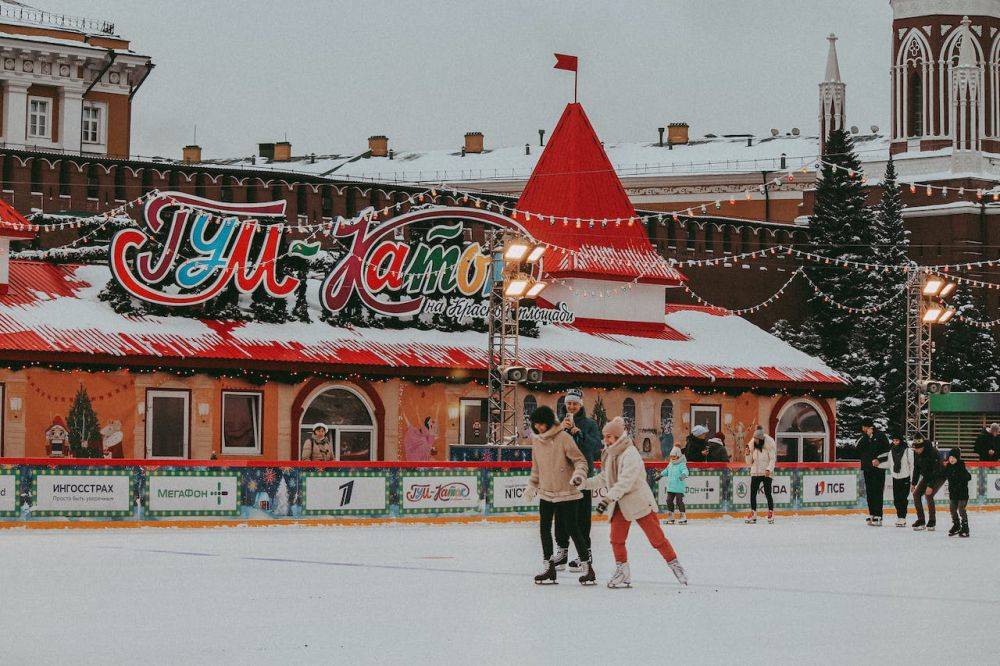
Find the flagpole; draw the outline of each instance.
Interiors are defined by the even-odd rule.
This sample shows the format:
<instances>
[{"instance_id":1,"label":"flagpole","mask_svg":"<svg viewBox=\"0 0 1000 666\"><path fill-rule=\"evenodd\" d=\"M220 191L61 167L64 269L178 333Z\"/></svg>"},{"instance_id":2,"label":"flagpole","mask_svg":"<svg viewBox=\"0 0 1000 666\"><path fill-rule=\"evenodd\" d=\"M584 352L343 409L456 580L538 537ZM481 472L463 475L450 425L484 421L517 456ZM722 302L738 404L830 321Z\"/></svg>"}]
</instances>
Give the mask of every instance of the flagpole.
<instances>
[{"instance_id":1,"label":"flagpole","mask_svg":"<svg viewBox=\"0 0 1000 666\"><path fill-rule=\"evenodd\" d=\"M577 92L578 70L578 64L576 69L574 69L574 104L578 103L577 102Z\"/></svg>"}]
</instances>

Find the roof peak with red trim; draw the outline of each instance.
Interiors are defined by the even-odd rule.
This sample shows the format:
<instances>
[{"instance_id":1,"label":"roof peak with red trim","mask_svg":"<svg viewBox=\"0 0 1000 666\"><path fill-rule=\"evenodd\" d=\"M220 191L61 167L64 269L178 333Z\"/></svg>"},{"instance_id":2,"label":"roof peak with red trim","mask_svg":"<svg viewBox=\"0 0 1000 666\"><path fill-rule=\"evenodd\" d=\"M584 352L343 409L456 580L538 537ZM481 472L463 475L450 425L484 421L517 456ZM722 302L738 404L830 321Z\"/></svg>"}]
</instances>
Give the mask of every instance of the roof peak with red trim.
<instances>
[{"instance_id":1,"label":"roof peak with red trim","mask_svg":"<svg viewBox=\"0 0 1000 666\"><path fill-rule=\"evenodd\" d=\"M561 116L519 199L515 216L536 239L573 252L568 253L556 252L557 256L547 260L547 271L555 275L586 274L592 277L609 276L661 283L677 283L686 279L656 252L603 147L581 104L569 103Z\"/></svg>"}]
</instances>

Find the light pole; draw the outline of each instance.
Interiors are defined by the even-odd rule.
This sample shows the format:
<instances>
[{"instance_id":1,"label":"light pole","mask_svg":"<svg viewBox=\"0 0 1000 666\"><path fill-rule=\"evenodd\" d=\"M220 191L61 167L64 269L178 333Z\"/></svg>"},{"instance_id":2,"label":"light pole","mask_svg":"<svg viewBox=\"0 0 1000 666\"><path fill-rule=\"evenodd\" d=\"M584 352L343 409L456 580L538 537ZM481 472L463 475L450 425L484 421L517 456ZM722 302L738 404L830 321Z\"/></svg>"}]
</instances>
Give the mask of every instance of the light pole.
<instances>
[{"instance_id":1,"label":"light pole","mask_svg":"<svg viewBox=\"0 0 1000 666\"><path fill-rule=\"evenodd\" d=\"M517 438L516 399L516 385L526 380L540 381L541 373L522 367L519 360L519 305L522 298L534 299L547 285L533 276L530 268L538 263L545 251L545 247L506 230L489 230L486 239L486 251L491 258L488 312L488 403L487 407L488 441L490 445L514 444Z\"/></svg>"},{"instance_id":2,"label":"light pole","mask_svg":"<svg viewBox=\"0 0 1000 666\"><path fill-rule=\"evenodd\" d=\"M929 388L942 386L931 379L931 360L933 349L931 336L932 326L936 324L945 324L955 313L955 309L944 304L944 299L955 291L956 285L920 266L911 263L908 273L907 287L908 291L906 327L906 395L905 417L907 438L919 435L930 438L929 422L924 413L927 405Z\"/></svg>"}]
</instances>

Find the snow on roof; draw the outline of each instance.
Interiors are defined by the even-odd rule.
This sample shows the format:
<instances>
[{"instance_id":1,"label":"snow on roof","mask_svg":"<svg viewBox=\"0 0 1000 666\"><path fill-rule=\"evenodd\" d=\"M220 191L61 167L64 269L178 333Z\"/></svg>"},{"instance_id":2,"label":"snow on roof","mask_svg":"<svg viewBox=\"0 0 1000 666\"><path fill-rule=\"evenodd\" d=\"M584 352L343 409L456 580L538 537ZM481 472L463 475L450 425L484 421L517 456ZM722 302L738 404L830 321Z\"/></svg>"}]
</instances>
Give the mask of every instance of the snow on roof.
<instances>
[{"instance_id":1,"label":"snow on roof","mask_svg":"<svg viewBox=\"0 0 1000 666\"><path fill-rule=\"evenodd\" d=\"M713 174L779 169L783 153L788 168L796 168L813 163L819 153L819 141L817 136L752 137L752 145L747 146L747 136L733 137L705 137L669 148L656 142L604 142L605 151L619 178ZM542 152L538 146L531 146L531 155L525 155L524 145L488 150L482 153L462 155L460 151L397 151L392 159L367 157L344 163L333 172L338 176L371 180L449 182L493 180L527 180ZM857 135L854 140L862 160L887 159L889 140L879 135Z\"/></svg>"},{"instance_id":2,"label":"snow on roof","mask_svg":"<svg viewBox=\"0 0 1000 666\"><path fill-rule=\"evenodd\" d=\"M223 365L250 360L281 363L286 367L300 365L353 366L439 370L462 369L483 371L486 365L485 335L477 332L443 332L438 330L338 328L319 321L318 283L310 289L312 323L227 322L180 317L126 316L117 314L97 296L111 276L107 268L99 265L54 265L49 263L11 261L11 291L0 299L0 352L15 358L29 352L94 355L96 362L192 358L215 360ZM676 307L665 316L668 335L645 335L628 330L588 329L584 326L545 325L538 339L522 338L521 351L524 361L547 372L631 378L661 378L667 383L688 380L754 385L758 382L837 388L844 380L823 363L800 352L739 317L722 315L705 309Z\"/></svg>"}]
</instances>

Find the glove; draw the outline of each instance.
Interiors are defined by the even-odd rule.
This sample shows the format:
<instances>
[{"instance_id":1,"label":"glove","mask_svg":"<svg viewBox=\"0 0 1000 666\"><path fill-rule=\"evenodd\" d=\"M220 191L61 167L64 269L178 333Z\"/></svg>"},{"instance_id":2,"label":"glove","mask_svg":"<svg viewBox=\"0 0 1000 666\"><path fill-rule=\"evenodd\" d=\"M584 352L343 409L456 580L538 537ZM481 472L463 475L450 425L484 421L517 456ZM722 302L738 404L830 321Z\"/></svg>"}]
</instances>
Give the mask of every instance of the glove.
<instances>
[{"instance_id":1,"label":"glove","mask_svg":"<svg viewBox=\"0 0 1000 666\"><path fill-rule=\"evenodd\" d=\"M579 487L586 478L582 475L578 474L574 474L570 481L571 485L575 487Z\"/></svg>"},{"instance_id":2,"label":"glove","mask_svg":"<svg viewBox=\"0 0 1000 666\"><path fill-rule=\"evenodd\" d=\"M610 501L608 498L604 498L597 504L596 510L598 514L603 514L608 508Z\"/></svg>"},{"instance_id":3,"label":"glove","mask_svg":"<svg viewBox=\"0 0 1000 666\"><path fill-rule=\"evenodd\" d=\"M523 496L524 499L529 502L534 501L538 494L538 490L536 486L528 485L525 489Z\"/></svg>"}]
</instances>

